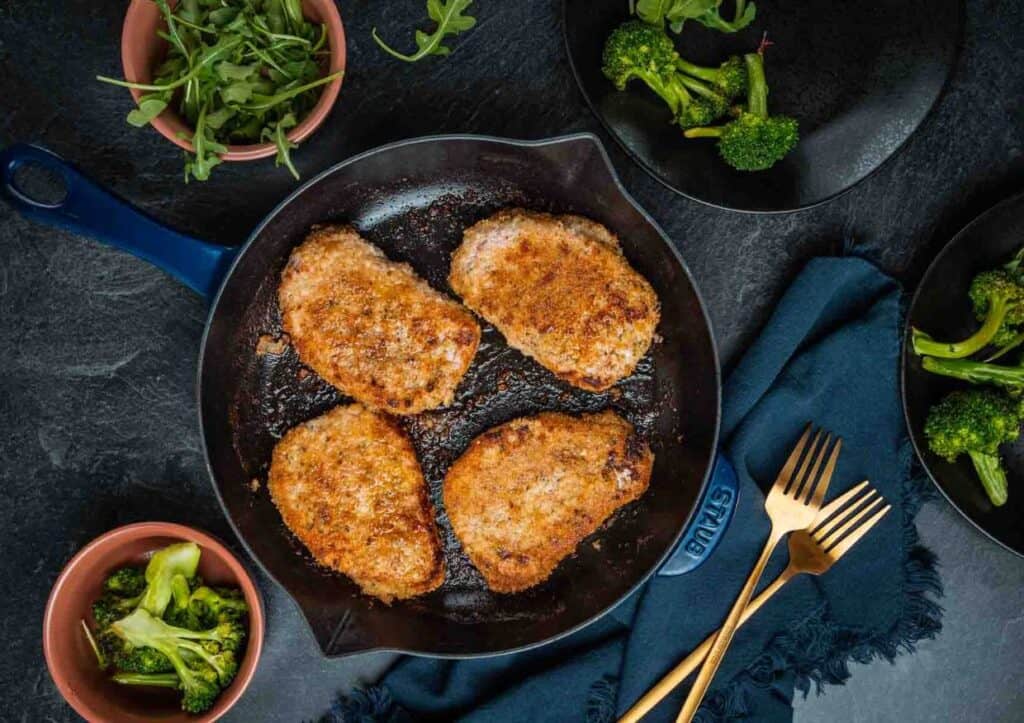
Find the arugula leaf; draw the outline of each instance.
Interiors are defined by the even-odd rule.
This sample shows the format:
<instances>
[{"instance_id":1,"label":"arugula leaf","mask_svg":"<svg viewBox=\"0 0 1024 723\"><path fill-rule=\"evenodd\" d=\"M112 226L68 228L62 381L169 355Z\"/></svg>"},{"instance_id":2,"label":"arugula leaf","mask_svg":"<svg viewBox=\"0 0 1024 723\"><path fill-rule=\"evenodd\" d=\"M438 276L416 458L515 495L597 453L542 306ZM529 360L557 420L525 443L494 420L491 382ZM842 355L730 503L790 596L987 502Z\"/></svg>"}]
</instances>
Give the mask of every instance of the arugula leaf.
<instances>
[{"instance_id":1,"label":"arugula leaf","mask_svg":"<svg viewBox=\"0 0 1024 723\"><path fill-rule=\"evenodd\" d=\"M722 17L717 7L695 19L706 27L728 33L733 33L741 30L753 22L756 16L756 6L752 1L748 6L745 0L736 0L735 12L733 21L727 21Z\"/></svg>"},{"instance_id":2,"label":"arugula leaf","mask_svg":"<svg viewBox=\"0 0 1024 723\"><path fill-rule=\"evenodd\" d=\"M656 25L663 25L670 9L674 3L674 0L637 0L635 7L635 15L640 19L649 24Z\"/></svg>"},{"instance_id":3,"label":"arugula leaf","mask_svg":"<svg viewBox=\"0 0 1024 723\"><path fill-rule=\"evenodd\" d=\"M733 21L726 21L721 15L720 10L723 0L637 0L634 10L637 17L647 23L664 27L666 21L673 32L680 33L687 20L694 20L709 28L732 34L748 26L756 18L756 6L752 2L748 4L746 0L735 0L735 12Z\"/></svg>"},{"instance_id":4,"label":"arugula leaf","mask_svg":"<svg viewBox=\"0 0 1024 723\"><path fill-rule=\"evenodd\" d=\"M168 104L167 100L156 94L141 96L137 107L128 113L126 120L129 124L138 127L142 127L148 124L165 110Z\"/></svg>"},{"instance_id":5,"label":"arugula leaf","mask_svg":"<svg viewBox=\"0 0 1024 723\"><path fill-rule=\"evenodd\" d=\"M208 179L213 168L223 162L218 154L227 152L226 146L216 141L210 134L211 128L206 125L206 117L207 107L205 104L200 111L194 132L190 140L194 149L194 155L187 160L185 166L185 183L189 181L190 176L197 180L204 181Z\"/></svg>"},{"instance_id":6,"label":"arugula leaf","mask_svg":"<svg viewBox=\"0 0 1024 723\"><path fill-rule=\"evenodd\" d=\"M427 10L429 18L435 22L437 27L430 34L417 29L415 33L415 40L418 50L409 56L391 49L379 36L375 26L372 30L372 37L383 50L394 57L407 62L415 62L430 55L444 56L450 54L451 48L443 44L446 36L459 34L473 28L476 23L475 17L464 14L474 0L427 0Z\"/></svg>"},{"instance_id":7,"label":"arugula leaf","mask_svg":"<svg viewBox=\"0 0 1024 723\"><path fill-rule=\"evenodd\" d=\"M288 113L279 120L272 131L268 128L262 129L261 140L270 140L278 147L275 162L275 167L286 166L297 181L300 177L290 157L290 150L298 146L289 140L286 134L287 130L297 125L297 121L293 113Z\"/></svg>"}]
</instances>

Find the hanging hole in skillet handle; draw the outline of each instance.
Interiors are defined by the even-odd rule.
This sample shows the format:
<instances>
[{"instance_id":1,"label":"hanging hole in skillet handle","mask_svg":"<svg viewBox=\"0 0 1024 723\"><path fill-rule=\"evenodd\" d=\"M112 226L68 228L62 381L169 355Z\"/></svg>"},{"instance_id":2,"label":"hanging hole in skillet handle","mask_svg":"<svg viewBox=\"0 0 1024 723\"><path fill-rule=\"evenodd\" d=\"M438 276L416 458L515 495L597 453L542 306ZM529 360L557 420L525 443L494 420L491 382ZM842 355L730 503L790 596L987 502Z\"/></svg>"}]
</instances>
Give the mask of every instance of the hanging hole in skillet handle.
<instances>
[{"instance_id":1,"label":"hanging hole in skillet handle","mask_svg":"<svg viewBox=\"0 0 1024 723\"><path fill-rule=\"evenodd\" d=\"M203 242L168 229L95 183L51 151L29 144L15 144L0 152L0 192L25 217L40 223L90 237L133 254L154 264L211 301L217 291L238 249Z\"/></svg>"},{"instance_id":2,"label":"hanging hole in skillet handle","mask_svg":"<svg viewBox=\"0 0 1024 723\"><path fill-rule=\"evenodd\" d=\"M63 174L49 167L33 162L27 162L16 166L11 173L10 193L17 196L22 202L45 208L53 209L58 208L63 204L67 196L67 186Z\"/></svg>"},{"instance_id":3,"label":"hanging hole in skillet handle","mask_svg":"<svg viewBox=\"0 0 1024 723\"><path fill-rule=\"evenodd\" d=\"M710 478L691 521L672 554L659 570L658 576L678 576L695 570L710 557L726 532L736 507L739 487L736 473L730 462L720 453L714 463Z\"/></svg>"}]
</instances>

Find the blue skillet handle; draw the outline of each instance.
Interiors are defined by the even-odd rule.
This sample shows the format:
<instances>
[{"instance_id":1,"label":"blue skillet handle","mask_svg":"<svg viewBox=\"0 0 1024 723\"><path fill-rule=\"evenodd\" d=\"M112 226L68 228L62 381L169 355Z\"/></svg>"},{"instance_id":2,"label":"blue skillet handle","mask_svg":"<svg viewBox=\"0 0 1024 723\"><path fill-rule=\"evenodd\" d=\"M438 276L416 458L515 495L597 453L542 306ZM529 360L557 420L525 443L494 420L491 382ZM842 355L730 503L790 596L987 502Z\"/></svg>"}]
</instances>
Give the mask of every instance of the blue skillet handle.
<instances>
[{"instance_id":1,"label":"blue skillet handle","mask_svg":"<svg viewBox=\"0 0 1024 723\"><path fill-rule=\"evenodd\" d=\"M715 461L711 476L697 510L674 552L658 572L658 576L676 576L690 572L705 562L711 555L726 531L734 513L738 498L738 478L730 462L720 454Z\"/></svg>"},{"instance_id":2,"label":"blue skillet handle","mask_svg":"<svg viewBox=\"0 0 1024 723\"><path fill-rule=\"evenodd\" d=\"M7 200L27 218L93 238L133 254L152 263L211 301L238 249L206 243L168 229L102 188L51 151L27 144L15 144L0 152L1 191ZM54 203L44 203L32 198L15 184L15 173L19 167L32 165L42 167L62 179L65 187L65 197Z\"/></svg>"}]
</instances>

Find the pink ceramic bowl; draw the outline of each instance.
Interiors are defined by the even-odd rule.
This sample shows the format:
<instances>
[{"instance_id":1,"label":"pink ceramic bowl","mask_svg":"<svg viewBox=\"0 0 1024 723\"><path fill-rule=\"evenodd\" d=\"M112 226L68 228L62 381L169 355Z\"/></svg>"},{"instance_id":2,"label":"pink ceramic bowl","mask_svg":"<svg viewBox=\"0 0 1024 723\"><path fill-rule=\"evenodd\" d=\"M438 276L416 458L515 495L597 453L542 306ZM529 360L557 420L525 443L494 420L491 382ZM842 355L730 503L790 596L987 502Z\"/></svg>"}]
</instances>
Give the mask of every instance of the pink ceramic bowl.
<instances>
[{"instance_id":1,"label":"pink ceramic bowl","mask_svg":"<svg viewBox=\"0 0 1024 723\"><path fill-rule=\"evenodd\" d=\"M62 571L50 594L43 622L43 648L49 671L60 692L76 712L92 723L143 723L157 720L163 723L208 723L219 719L240 698L255 673L264 638L264 613L260 595L250 576L234 555L221 543L206 533L180 525L161 522L145 522L117 528L95 539L75 555ZM249 608L249 637L237 676L209 711L198 716L181 711L178 693L173 691L133 688L115 684L99 667L79 622L84 619L92 625L91 603L101 595L103 579L113 570L124 565L144 565L151 553L169 544L185 540L193 541L201 547L199 574L211 584L236 587L242 590Z\"/></svg>"},{"instance_id":2,"label":"pink ceramic bowl","mask_svg":"<svg viewBox=\"0 0 1024 723\"><path fill-rule=\"evenodd\" d=\"M123 25L121 53L125 79L132 82L147 83L152 80L152 71L164 58L168 44L156 34L158 29L166 29L157 6L152 0L131 0ZM328 74L345 70L346 46L343 24L334 0L303 0L304 15L312 21L326 24L328 41L331 53ZM286 135L294 143L302 142L321 125L338 97L344 76L324 85L319 101L305 118ZM187 151L193 151L191 143L178 135L183 132L190 136L193 130L175 113L169 108L152 121L152 125L166 138ZM220 155L224 160L233 161L253 160L273 156L277 148L272 144L254 144L250 145L228 145L228 152ZM131 88L131 93L136 102L144 92Z\"/></svg>"}]
</instances>

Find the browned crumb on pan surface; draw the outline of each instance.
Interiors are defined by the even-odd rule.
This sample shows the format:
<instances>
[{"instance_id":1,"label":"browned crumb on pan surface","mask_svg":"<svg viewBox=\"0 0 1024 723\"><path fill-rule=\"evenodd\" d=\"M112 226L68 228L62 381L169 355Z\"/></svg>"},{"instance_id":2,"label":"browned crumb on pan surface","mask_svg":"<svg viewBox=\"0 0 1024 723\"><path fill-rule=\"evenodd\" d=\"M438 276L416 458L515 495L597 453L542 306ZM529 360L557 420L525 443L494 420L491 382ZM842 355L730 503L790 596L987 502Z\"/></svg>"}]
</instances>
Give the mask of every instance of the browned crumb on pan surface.
<instances>
[{"instance_id":1,"label":"browned crumb on pan surface","mask_svg":"<svg viewBox=\"0 0 1024 723\"><path fill-rule=\"evenodd\" d=\"M412 597L434 590L443 583L445 572L441 547L427 488L410 440L392 418L358 404L338 407L289 431L274 448L267 486L285 523L321 564L350 576L365 593L387 602Z\"/></svg>"},{"instance_id":2,"label":"browned crumb on pan surface","mask_svg":"<svg viewBox=\"0 0 1024 723\"><path fill-rule=\"evenodd\" d=\"M631 373L651 345L660 317L659 300L649 283L629 265L622 253L617 238L604 226L576 215L559 216L518 209L505 209L465 230L463 243L453 256L449 283L469 307L493 324L509 342L560 377L585 390L603 391Z\"/></svg>"},{"instance_id":3,"label":"browned crumb on pan surface","mask_svg":"<svg viewBox=\"0 0 1024 723\"><path fill-rule=\"evenodd\" d=\"M466 552L491 589L505 593L521 591L545 581L563 559L620 507L640 497L647 490L654 456L629 423L611 411L577 417L553 412L513 420L481 434L451 467L444 482L444 503L453 528Z\"/></svg>"},{"instance_id":4,"label":"browned crumb on pan surface","mask_svg":"<svg viewBox=\"0 0 1024 723\"><path fill-rule=\"evenodd\" d=\"M408 265L390 261L377 247L361 238L352 228L340 226L315 227L306 240L293 251L283 271L278 294L283 323L302 362L342 392L367 405L396 414L413 414L450 403L476 352L481 332L472 314L418 277Z\"/></svg>"}]
</instances>

